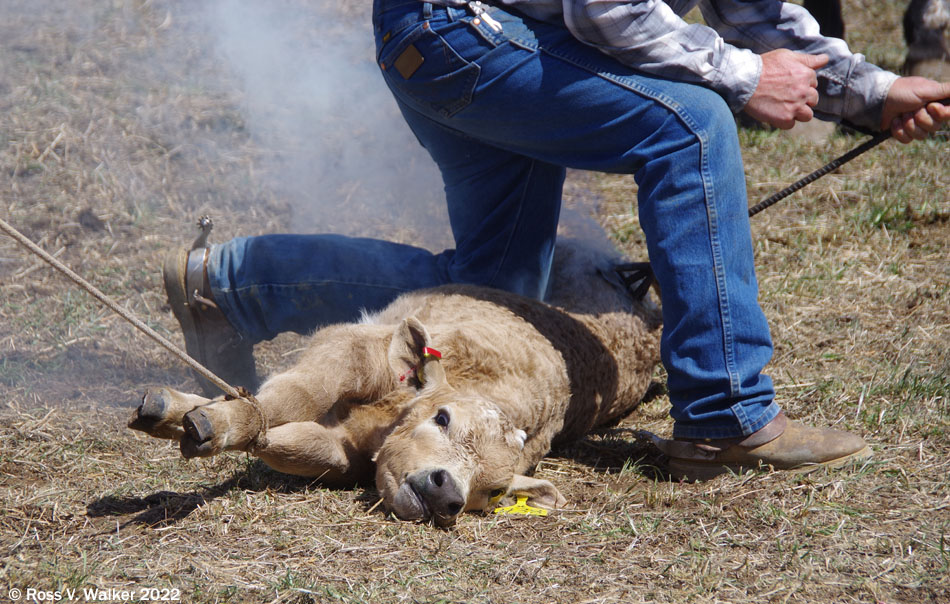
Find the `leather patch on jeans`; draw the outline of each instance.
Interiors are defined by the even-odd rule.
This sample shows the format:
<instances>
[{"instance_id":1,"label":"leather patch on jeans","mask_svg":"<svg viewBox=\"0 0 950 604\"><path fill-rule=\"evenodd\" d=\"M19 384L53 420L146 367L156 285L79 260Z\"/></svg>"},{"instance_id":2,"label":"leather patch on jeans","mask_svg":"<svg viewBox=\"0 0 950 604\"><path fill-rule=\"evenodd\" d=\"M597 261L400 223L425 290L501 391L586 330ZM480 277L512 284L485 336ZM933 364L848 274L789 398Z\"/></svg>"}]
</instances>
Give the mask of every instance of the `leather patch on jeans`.
<instances>
[{"instance_id":1,"label":"leather patch on jeans","mask_svg":"<svg viewBox=\"0 0 950 604\"><path fill-rule=\"evenodd\" d=\"M395 60L393 64L403 78L407 80L414 74L424 61L424 58L414 45L410 44Z\"/></svg>"}]
</instances>

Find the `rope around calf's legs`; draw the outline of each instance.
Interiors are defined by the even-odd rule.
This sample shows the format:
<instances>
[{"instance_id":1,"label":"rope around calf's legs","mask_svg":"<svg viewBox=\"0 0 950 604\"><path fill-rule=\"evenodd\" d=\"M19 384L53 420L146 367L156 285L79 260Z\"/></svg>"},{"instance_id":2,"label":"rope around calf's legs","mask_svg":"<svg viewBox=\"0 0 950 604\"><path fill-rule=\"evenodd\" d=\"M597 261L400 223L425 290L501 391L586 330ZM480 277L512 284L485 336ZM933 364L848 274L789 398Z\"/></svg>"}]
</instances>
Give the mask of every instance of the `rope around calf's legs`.
<instances>
[{"instance_id":1,"label":"rope around calf's legs","mask_svg":"<svg viewBox=\"0 0 950 604\"><path fill-rule=\"evenodd\" d=\"M236 397L226 396L226 400L239 400L246 403L252 407L259 417L261 427L257 433L243 450L249 453L254 453L259 449L267 446L267 433L269 426L266 416L259 402L253 394L243 387L236 389L240 396Z\"/></svg>"}]
</instances>

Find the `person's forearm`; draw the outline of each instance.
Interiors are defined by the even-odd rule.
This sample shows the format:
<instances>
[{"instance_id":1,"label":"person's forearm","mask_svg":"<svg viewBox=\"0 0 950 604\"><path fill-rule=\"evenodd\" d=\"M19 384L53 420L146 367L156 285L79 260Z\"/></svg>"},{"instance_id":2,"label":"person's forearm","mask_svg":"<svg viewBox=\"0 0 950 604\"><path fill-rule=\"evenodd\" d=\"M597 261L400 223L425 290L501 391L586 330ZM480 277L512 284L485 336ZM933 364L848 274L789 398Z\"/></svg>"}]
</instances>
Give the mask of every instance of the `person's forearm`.
<instances>
[{"instance_id":1,"label":"person's forearm","mask_svg":"<svg viewBox=\"0 0 950 604\"><path fill-rule=\"evenodd\" d=\"M739 2L735 0L706 0L700 4L705 19L727 42L761 53L783 48L812 55L822 54L828 56L828 63L818 71L818 86L819 100L813 111L821 117L846 119L861 126L877 128L882 114L884 102L890 87L898 77L866 62L863 55L851 52L843 40L820 36L818 23L801 6L777 0L760 0L756 2Z\"/></svg>"},{"instance_id":2,"label":"person's forearm","mask_svg":"<svg viewBox=\"0 0 950 604\"><path fill-rule=\"evenodd\" d=\"M687 24L666 3L659 0L563 0L564 16L566 25L578 39L599 49L635 69L661 77L705 85L722 94L734 111L740 110L748 101L756 87L761 68L761 60L753 52L730 45L710 27L698 24Z\"/></svg>"}]
</instances>

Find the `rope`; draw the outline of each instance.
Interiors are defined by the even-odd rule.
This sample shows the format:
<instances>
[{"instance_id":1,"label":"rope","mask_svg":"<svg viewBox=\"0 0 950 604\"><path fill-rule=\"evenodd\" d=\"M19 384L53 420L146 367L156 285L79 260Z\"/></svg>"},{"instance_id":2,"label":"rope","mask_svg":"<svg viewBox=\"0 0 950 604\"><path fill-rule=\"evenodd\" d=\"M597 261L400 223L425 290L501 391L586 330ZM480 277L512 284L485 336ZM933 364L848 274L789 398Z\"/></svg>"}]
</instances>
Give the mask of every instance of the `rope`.
<instances>
[{"instance_id":1,"label":"rope","mask_svg":"<svg viewBox=\"0 0 950 604\"><path fill-rule=\"evenodd\" d=\"M822 167L755 205L749 211L749 218L757 214L825 175L837 169L843 165L887 140L893 135L888 131L876 132L845 121L841 124L860 133L872 136L872 138L851 150ZM947 139L950 134L944 130L930 134L930 138L940 138ZM937 102L950 106L950 99L945 99Z\"/></svg>"},{"instance_id":2,"label":"rope","mask_svg":"<svg viewBox=\"0 0 950 604\"><path fill-rule=\"evenodd\" d=\"M136 317L131 312L120 306L109 297L40 247L2 219L0 219L0 229L65 276L92 295L111 310L119 315L223 391L228 398L240 400L249 404L259 416L261 427L258 433L249 444L247 450L252 451L266 446L266 434L269 428L265 413L254 395L243 388L238 389L230 385Z\"/></svg>"},{"instance_id":3,"label":"rope","mask_svg":"<svg viewBox=\"0 0 950 604\"><path fill-rule=\"evenodd\" d=\"M891 138L891 132L883 132L876 135L871 139L856 147L787 187L767 198L749 209L750 218L827 174L837 169L862 154Z\"/></svg>"},{"instance_id":4,"label":"rope","mask_svg":"<svg viewBox=\"0 0 950 604\"><path fill-rule=\"evenodd\" d=\"M92 295L110 309L122 317L204 377L213 383L228 395L234 398L249 400L247 391L243 393L220 378L188 355L160 334L137 318L129 311L121 307L109 297L44 250L2 219L0 219L0 229L13 238L19 243ZM263 418L263 414L256 402L251 402L252 406L256 408ZM267 422L262 422L265 427Z\"/></svg>"}]
</instances>

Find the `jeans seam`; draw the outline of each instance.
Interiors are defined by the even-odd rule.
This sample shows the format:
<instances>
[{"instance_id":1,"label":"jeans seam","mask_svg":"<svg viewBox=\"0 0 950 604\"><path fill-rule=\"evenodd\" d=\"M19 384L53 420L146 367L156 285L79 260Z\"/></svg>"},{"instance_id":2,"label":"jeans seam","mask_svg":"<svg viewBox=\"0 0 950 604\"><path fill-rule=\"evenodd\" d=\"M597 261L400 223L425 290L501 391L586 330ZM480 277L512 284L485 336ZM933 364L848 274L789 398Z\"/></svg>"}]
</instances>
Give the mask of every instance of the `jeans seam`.
<instances>
[{"instance_id":1,"label":"jeans seam","mask_svg":"<svg viewBox=\"0 0 950 604\"><path fill-rule=\"evenodd\" d=\"M554 58L564 61L599 77L612 82L635 93L646 97L661 104L690 126L693 131L693 125L685 114L680 112L681 106L672 97L656 91L647 89L634 82L627 80L624 76L605 72L593 65L564 53L554 52L548 48L538 45L537 51L542 52Z\"/></svg>"},{"instance_id":2,"label":"jeans seam","mask_svg":"<svg viewBox=\"0 0 950 604\"><path fill-rule=\"evenodd\" d=\"M729 292L725 273L721 241L719 235L719 218L716 203L716 194L708 163L708 141L702 133L692 130L700 143L701 171L705 195L705 203L707 212L708 230L717 288L717 296L719 303L719 313L723 334L723 360L729 379L731 397L738 397L740 388L740 378L736 369L735 356L735 340L729 301Z\"/></svg>"}]
</instances>

